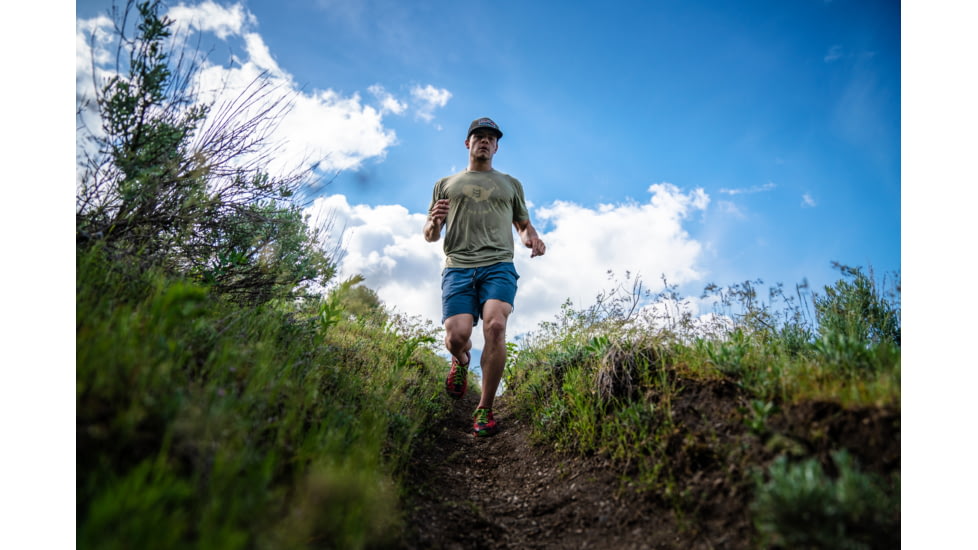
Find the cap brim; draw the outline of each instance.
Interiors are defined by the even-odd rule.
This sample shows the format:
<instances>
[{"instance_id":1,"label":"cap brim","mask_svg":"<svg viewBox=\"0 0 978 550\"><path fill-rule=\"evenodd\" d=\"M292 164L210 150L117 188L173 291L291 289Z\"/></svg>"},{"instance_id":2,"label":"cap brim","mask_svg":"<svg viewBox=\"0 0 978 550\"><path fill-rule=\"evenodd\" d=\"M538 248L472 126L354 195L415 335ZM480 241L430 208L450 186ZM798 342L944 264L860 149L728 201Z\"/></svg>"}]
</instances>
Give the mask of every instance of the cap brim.
<instances>
[{"instance_id":1,"label":"cap brim","mask_svg":"<svg viewBox=\"0 0 978 550\"><path fill-rule=\"evenodd\" d=\"M503 137L503 133L500 130L488 127L477 127L469 130L466 139L468 139L471 135L473 133L478 130L483 129L487 129L492 131L497 134L497 139Z\"/></svg>"}]
</instances>

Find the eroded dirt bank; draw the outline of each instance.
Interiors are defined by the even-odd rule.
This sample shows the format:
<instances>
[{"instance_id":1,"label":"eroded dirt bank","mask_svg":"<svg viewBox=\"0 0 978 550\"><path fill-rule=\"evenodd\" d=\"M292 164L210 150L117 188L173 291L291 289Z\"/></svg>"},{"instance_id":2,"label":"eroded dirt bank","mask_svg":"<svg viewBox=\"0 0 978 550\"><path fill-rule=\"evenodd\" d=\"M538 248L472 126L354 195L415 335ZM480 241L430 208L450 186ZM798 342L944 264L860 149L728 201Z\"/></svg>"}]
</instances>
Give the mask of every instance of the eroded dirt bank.
<instances>
[{"instance_id":1,"label":"eroded dirt bank","mask_svg":"<svg viewBox=\"0 0 978 550\"><path fill-rule=\"evenodd\" d=\"M546 446L529 443L527 426L509 414L503 398L496 415L502 430L493 438L476 439L464 432L477 402L475 396L467 395L451 415L438 429L440 434L412 465L410 507L410 537L404 542L406 548L459 549L580 549L709 548L715 546L693 532L681 533L669 510L657 507L648 496L622 489L619 479L607 465L596 459L584 460L556 454ZM728 548L741 547L731 543Z\"/></svg>"},{"instance_id":2,"label":"eroded dirt bank","mask_svg":"<svg viewBox=\"0 0 978 550\"><path fill-rule=\"evenodd\" d=\"M823 403L806 404L772 416L770 425L779 432L778 438L760 438L749 432L738 409L747 403L735 388L722 384L687 386L685 397L674 404L678 422L686 429L676 437L691 444L678 450L690 456L677 456L675 476L694 497L695 509L678 514L667 498L630 488L607 460L600 457L576 458L530 442L528 426L509 412L505 396L497 400L496 417L502 429L494 438L476 439L466 433L478 397L470 392L435 430L435 435L413 460L407 482L408 535L402 542L404 549L745 549L753 547L751 519L749 514L750 486L742 470L751 464L766 464L788 444L803 447L807 454L828 457L829 450L841 445L851 449L867 467L883 473L899 469L899 411L845 411L836 405ZM703 449L708 444L738 451L726 457Z\"/></svg>"}]
</instances>

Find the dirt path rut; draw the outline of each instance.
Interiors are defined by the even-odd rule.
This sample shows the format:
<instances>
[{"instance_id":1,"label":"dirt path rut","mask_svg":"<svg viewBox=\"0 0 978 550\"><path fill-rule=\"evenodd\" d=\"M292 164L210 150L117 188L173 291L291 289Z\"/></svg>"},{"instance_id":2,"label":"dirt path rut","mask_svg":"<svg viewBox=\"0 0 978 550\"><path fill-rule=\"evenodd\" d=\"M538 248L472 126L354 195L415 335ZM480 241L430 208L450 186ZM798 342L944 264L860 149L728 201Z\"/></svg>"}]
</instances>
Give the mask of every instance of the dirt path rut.
<instances>
[{"instance_id":1,"label":"dirt path rut","mask_svg":"<svg viewBox=\"0 0 978 550\"><path fill-rule=\"evenodd\" d=\"M403 547L414 549L615 549L708 548L713 546L690 539L690 533L680 534L668 511L658 510L648 497L621 488L619 478L597 460L590 461L556 454L549 448L529 442L529 427L508 412L505 397L497 401L496 417L501 431L492 438L474 438L465 431L471 423L470 417L477 404L477 396L470 393L456 405L453 412L437 429L437 435L412 463L408 484L409 535Z\"/></svg>"}]
</instances>

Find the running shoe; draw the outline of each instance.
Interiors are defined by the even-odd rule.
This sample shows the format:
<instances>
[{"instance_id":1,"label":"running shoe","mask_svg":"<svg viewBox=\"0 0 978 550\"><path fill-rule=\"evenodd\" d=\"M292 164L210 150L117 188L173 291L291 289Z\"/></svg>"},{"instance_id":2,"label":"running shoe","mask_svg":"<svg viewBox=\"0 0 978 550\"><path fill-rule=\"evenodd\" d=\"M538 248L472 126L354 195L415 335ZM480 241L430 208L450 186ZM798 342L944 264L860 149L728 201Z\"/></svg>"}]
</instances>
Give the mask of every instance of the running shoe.
<instances>
[{"instance_id":1,"label":"running shoe","mask_svg":"<svg viewBox=\"0 0 978 550\"><path fill-rule=\"evenodd\" d=\"M449 395L455 399L459 399L463 397L467 388L467 369L470 358L469 352L466 352L467 363L464 365L459 364L456 358L453 355L452 360L451 369L446 380L446 390Z\"/></svg>"},{"instance_id":2,"label":"running shoe","mask_svg":"<svg viewBox=\"0 0 978 550\"><path fill-rule=\"evenodd\" d=\"M490 409L478 408L473 415L473 425L472 432L477 437L487 437L495 435L498 430L497 424L493 417L493 413Z\"/></svg>"}]
</instances>

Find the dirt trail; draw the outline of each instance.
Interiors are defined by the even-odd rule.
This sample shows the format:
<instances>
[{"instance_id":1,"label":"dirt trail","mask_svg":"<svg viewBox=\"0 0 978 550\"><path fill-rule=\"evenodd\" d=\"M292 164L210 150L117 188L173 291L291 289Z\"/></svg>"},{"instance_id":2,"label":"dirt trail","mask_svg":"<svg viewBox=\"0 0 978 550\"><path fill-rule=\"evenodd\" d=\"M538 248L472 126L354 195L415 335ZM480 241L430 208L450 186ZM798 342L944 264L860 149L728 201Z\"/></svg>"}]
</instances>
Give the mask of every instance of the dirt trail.
<instances>
[{"instance_id":1,"label":"dirt trail","mask_svg":"<svg viewBox=\"0 0 978 550\"><path fill-rule=\"evenodd\" d=\"M532 444L529 427L508 410L506 394L497 400L496 417L501 429L495 437L475 439L468 432L478 396L471 391L435 429L432 439L415 455L406 480L407 535L401 546L406 549L723 549L738 550L752 548L753 529L749 511L751 495L750 469L769 463L781 453L799 451L829 465L832 450L845 447L867 470L887 476L900 470L900 409L870 407L848 410L835 403L814 401L793 404L772 414L767 421L768 434L763 438L751 433L744 420L750 397L728 380L675 379L681 391L670 397L670 415L680 429L668 437L671 474L693 508L677 514L668 500L649 491L642 494L625 486L615 467L599 456L584 458L557 453L549 446Z\"/></svg>"},{"instance_id":2,"label":"dirt trail","mask_svg":"<svg viewBox=\"0 0 978 550\"><path fill-rule=\"evenodd\" d=\"M695 533L678 529L669 511L659 508L648 497L629 491L620 491L621 483L612 470L599 461L557 455L548 447L535 445L528 440L529 427L508 412L505 397L497 399L496 416L501 431L494 437L477 439L466 433L471 414L477 404L477 396L470 392L440 426L431 445L423 450L412 465L408 483L409 535L403 547L413 549L609 549L712 548L717 546L697 537Z\"/></svg>"}]
</instances>

